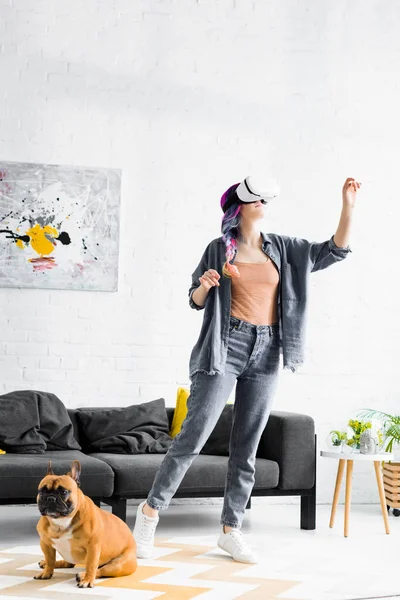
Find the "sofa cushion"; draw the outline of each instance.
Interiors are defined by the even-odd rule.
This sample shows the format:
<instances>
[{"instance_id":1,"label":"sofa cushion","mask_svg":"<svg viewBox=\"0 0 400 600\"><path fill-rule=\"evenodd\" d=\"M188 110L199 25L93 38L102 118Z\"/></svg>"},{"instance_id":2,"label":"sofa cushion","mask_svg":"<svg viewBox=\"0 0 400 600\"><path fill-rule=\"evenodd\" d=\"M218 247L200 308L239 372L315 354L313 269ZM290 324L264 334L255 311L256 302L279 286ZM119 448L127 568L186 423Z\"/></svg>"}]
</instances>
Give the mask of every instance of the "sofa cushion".
<instances>
[{"instance_id":1,"label":"sofa cushion","mask_svg":"<svg viewBox=\"0 0 400 600\"><path fill-rule=\"evenodd\" d=\"M43 454L16 454L8 453L0 456L0 499L35 498L40 481L46 474L49 459L52 463L52 467L55 474L65 474L70 470L71 462L77 459L81 464L82 469L81 478L81 488L84 494L94 497L108 497L112 495L114 476L113 471L107 463L86 455L79 451L47 451Z\"/></svg>"},{"instance_id":2,"label":"sofa cushion","mask_svg":"<svg viewBox=\"0 0 400 600\"><path fill-rule=\"evenodd\" d=\"M80 444L80 440L79 423L76 415L77 411L77 409L72 409L68 408L67 410L72 424L73 426L73 433L74 437L79 444Z\"/></svg>"},{"instance_id":3,"label":"sofa cushion","mask_svg":"<svg viewBox=\"0 0 400 600\"><path fill-rule=\"evenodd\" d=\"M114 470L114 493L118 496L134 497L135 494L144 495L150 491L154 477L164 457L163 455L148 454L140 455L117 455L106 453L95 453L90 456L104 461ZM225 483L228 462L228 458L220 456L198 455L185 475L178 490L180 492L187 492L206 493L211 491L218 492L223 491ZM279 467L276 462L260 458L256 462L255 489L270 489L278 486L279 476Z\"/></svg>"},{"instance_id":4,"label":"sofa cushion","mask_svg":"<svg viewBox=\"0 0 400 600\"><path fill-rule=\"evenodd\" d=\"M17 390L0 396L0 447L4 450L14 453L22 453L39 454L47 451L82 450L73 434L73 426L66 408L59 398L52 393L33 390Z\"/></svg>"},{"instance_id":5,"label":"sofa cushion","mask_svg":"<svg viewBox=\"0 0 400 600\"><path fill-rule=\"evenodd\" d=\"M77 408L68 408L67 410L72 423L73 424L74 436L77 442L81 444L80 430L79 423L76 415L79 409ZM171 429L174 415L175 408L173 407L167 406L166 409L167 416L169 425L169 429ZM104 409L104 407L101 408ZM114 408L116 407L111 407Z\"/></svg>"},{"instance_id":6,"label":"sofa cushion","mask_svg":"<svg viewBox=\"0 0 400 600\"><path fill-rule=\"evenodd\" d=\"M160 398L156 400L126 407L100 409L82 408L78 409L76 416L79 422L82 443L87 453L100 452L109 452L119 454L166 453L171 443L172 439L169 434L169 422L164 399Z\"/></svg>"}]
</instances>

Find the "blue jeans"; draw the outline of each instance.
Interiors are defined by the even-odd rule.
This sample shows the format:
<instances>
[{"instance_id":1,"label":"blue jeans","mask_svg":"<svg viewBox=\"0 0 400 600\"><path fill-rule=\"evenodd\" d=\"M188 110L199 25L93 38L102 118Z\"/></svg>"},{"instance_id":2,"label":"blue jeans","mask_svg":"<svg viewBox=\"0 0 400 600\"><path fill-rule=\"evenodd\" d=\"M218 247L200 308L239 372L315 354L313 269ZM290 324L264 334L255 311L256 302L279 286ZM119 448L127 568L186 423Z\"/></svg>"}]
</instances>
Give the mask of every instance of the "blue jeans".
<instances>
[{"instance_id":1,"label":"blue jeans","mask_svg":"<svg viewBox=\"0 0 400 600\"><path fill-rule=\"evenodd\" d=\"M255 480L255 459L259 442L268 420L277 384L280 359L279 325L255 325L231 316L230 321L226 370L224 375L218 374L210 375L201 371L195 373L191 381L190 394L187 401L188 411L180 432L173 440L157 472L147 499L147 504L154 509L160 510L166 508L192 462L196 458L212 432L236 383L235 402L233 408L233 419L229 445L229 457L225 485L224 501L220 523L234 528L240 528Z\"/></svg>"}]
</instances>

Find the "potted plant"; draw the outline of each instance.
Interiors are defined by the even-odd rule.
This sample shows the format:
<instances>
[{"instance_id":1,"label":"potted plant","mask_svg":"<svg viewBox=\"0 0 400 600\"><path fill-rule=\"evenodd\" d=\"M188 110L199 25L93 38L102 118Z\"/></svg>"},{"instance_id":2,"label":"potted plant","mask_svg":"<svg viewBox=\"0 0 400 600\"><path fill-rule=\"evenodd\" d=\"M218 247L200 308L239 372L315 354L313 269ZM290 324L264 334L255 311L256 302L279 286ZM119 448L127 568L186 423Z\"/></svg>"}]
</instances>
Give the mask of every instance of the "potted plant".
<instances>
[{"instance_id":1,"label":"potted plant","mask_svg":"<svg viewBox=\"0 0 400 600\"><path fill-rule=\"evenodd\" d=\"M336 430L332 430L329 434L327 439L329 447L332 452L340 453L342 450L342 445L346 439L347 435L345 431Z\"/></svg>"},{"instance_id":2,"label":"potted plant","mask_svg":"<svg viewBox=\"0 0 400 600\"><path fill-rule=\"evenodd\" d=\"M394 516L400 516L400 463L389 461L383 463L383 478L388 511L392 506ZM393 446L400 443L400 416L396 415L392 415L381 411L370 409L363 409L359 414L360 417L380 419L383 423L383 427L385 434L385 452L393 452Z\"/></svg>"},{"instance_id":3,"label":"potted plant","mask_svg":"<svg viewBox=\"0 0 400 600\"><path fill-rule=\"evenodd\" d=\"M384 434L381 428L376 427L369 419L369 421L350 419L348 425L347 444L353 447L353 449L358 450L360 449L360 437L363 432L369 429L374 433L377 440L378 447L382 447L384 440Z\"/></svg>"},{"instance_id":4,"label":"potted plant","mask_svg":"<svg viewBox=\"0 0 400 600\"><path fill-rule=\"evenodd\" d=\"M385 452L393 452L393 444L400 444L400 416L391 415L387 413L381 411L370 409L363 409L359 414L360 417L369 418L375 418L381 420L383 423L383 427L385 434L385 439L386 445Z\"/></svg>"}]
</instances>

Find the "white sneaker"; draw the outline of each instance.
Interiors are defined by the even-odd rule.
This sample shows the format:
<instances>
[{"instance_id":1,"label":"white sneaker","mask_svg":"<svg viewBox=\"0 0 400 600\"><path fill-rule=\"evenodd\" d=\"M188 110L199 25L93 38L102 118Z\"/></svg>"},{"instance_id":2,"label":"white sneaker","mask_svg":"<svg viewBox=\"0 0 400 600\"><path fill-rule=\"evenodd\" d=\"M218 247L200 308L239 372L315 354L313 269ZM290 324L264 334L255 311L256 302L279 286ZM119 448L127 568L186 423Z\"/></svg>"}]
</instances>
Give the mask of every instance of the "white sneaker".
<instances>
[{"instance_id":1,"label":"white sneaker","mask_svg":"<svg viewBox=\"0 0 400 600\"><path fill-rule=\"evenodd\" d=\"M257 555L244 541L242 532L238 529L234 529L227 533L222 532L220 535L217 543L218 547L230 554L235 561L246 563L258 563L258 559Z\"/></svg>"},{"instance_id":2,"label":"white sneaker","mask_svg":"<svg viewBox=\"0 0 400 600\"><path fill-rule=\"evenodd\" d=\"M149 517L142 512L145 501L144 501L138 505L135 524L133 532L137 547L137 558L147 559L152 557L154 545L154 533L160 517Z\"/></svg>"}]
</instances>

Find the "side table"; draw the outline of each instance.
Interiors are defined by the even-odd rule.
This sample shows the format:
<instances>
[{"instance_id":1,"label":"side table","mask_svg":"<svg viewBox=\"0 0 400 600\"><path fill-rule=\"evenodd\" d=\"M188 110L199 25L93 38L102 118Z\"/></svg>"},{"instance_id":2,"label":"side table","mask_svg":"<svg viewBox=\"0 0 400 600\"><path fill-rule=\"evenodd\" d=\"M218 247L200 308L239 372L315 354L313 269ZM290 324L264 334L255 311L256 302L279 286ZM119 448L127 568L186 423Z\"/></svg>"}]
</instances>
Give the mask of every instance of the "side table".
<instances>
[{"instance_id":1,"label":"side table","mask_svg":"<svg viewBox=\"0 0 400 600\"><path fill-rule=\"evenodd\" d=\"M351 454L337 453L323 450L319 452L322 457L334 459L339 459L337 475L329 526L331 529L334 525L341 484L346 461L347 462L346 477L345 507L344 530L344 536L348 538L349 528L349 521L351 501L352 479L354 461L366 461L373 462L374 466L384 524L386 533L390 533L382 475L380 465L381 461L389 461L394 459L394 454L384 452L377 454L363 454L355 452Z\"/></svg>"}]
</instances>

